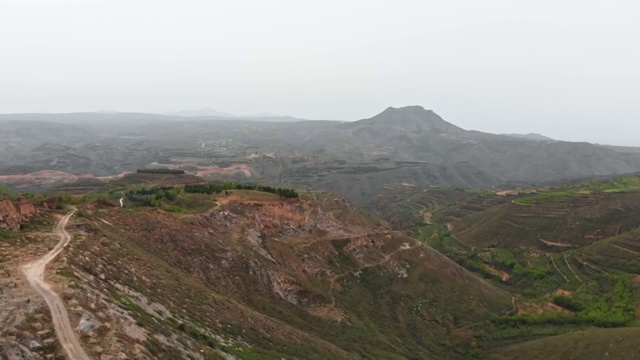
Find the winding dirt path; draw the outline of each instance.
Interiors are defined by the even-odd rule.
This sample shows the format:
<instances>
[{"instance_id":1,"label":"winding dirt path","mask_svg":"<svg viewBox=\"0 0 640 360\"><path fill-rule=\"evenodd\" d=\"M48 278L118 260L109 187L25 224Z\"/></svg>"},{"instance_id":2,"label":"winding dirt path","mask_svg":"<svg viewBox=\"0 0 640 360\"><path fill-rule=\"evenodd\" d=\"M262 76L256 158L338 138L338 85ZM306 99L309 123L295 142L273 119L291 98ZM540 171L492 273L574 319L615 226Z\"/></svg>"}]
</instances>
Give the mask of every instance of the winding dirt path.
<instances>
[{"instance_id":1,"label":"winding dirt path","mask_svg":"<svg viewBox=\"0 0 640 360\"><path fill-rule=\"evenodd\" d=\"M302 243L301 248L306 248L321 242L328 242L350 240L355 239L363 237L373 236L386 235L394 233L397 233L397 231L375 231L371 232L366 232L355 234L337 235L339 236L321 238L310 242Z\"/></svg>"},{"instance_id":2,"label":"winding dirt path","mask_svg":"<svg viewBox=\"0 0 640 360\"><path fill-rule=\"evenodd\" d=\"M31 287L43 297L51 311L53 324L59 340L63 348L69 359L74 360L88 360L90 359L82 347L70 323L67 311L61 299L44 280L44 274L46 265L58 255L71 240L71 236L66 232L65 228L69 220L75 212L75 209L62 218L56 226L54 233L60 237L60 242L48 253L41 258L31 262L22 266L22 270L26 277Z\"/></svg>"},{"instance_id":3,"label":"winding dirt path","mask_svg":"<svg viewBox=\"0 0 640 360\"><path fill-rule=\"evenodd\" d=\"M613 244L612 246L626 252L636 255L640 255L640 252L629 249L622 246L617 245Z\"/></svg>"}]
</instances>

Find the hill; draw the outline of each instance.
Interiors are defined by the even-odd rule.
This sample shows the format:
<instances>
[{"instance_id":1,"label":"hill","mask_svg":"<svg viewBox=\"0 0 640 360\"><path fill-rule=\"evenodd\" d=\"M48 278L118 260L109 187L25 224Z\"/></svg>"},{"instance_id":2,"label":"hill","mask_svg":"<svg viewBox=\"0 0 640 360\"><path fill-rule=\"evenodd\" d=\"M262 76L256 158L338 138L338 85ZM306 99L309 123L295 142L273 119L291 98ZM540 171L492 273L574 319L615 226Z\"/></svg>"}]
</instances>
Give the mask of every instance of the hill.
<instances>
[{"instance_id":1,"label":"hill","mask_svg":"<svg viewBox=\"0 0 640 360\"><path fill-rule=\"evenodd\" d=\"M472 350L470 337L451 338L451 331L507 313L513 308L509 294L469 272L430 247L387 226L385 222L358 209L338 196L314 191L302 197L288 199L277 196L278 191L232 190L215 194L188 192L181 185L164 182L143 185L125 177L117 188L109 186L99 201L77 197L79 210L68 227L75 240L55 266L51 280L64 294L63 298L91 356L122 353L128 357L147 358L218 358L230 355L245 359L313 358L391 358L395 359L438 358L465 359ZM8 329L22 344L40 340L38 330L19 320L24 308L11 311L18 324ZM42 301L30 301L31 312L47 314ZM54 354L61 349L54 343L38 352ZM135 174L147 178L159 174ZM17 266L15 259L4 266ZM21 249L10 247L7 254Z\"/></svg>"},{"instance_id":2,"label":"hill","mask_svg":"<svg viewBox=\"0 0 640 360\"><path fill-rule=\"evenodd\" d=\"M597 351L607 351L611 342L617 343L619 337L606 334L634 333L640 316L640 246L638 234L640 213L640 184L637 177L622 177L609 180L597 180L547 187L489 191L425 187L406 184L388 185L367 205L404 232L422 240L467 269L509 291L514 297L515 312L497 317L488 322L472 325L475 349L491 358L512 358L519 352L523 358L565 358L574 351L586 359L600 358ZM588 331L591 353L585 353L576 349L583 338L573 334L593 327L625 329L618 331ZM621 358L634 348L632 344L622 342L620 352L610 352Z\"/></svg>"},{"instance_id":3,"label":"hill","mask_svg":"<svg viewBox=\"0 0 640 360\"><path fill-rule=\"evenodd\" d=\"M332 193L227 182L209 184L194 176L166 171L133 173L113 182L94 184L90 192L74 196L58 193L54 207L60 209L70 203L78 209L67 229L75 239L54 264L49 280L63 299L90 356L113 354L139 358L238 358L242 359L317 358L461 359L478 358L502 359L524 351L533 359L556 354L569 354L588 340L591 356L610 349L610 343L620 344L611 355L622 356L635 348L620 336L635 333L640 312L639 209L640 179L629 177L536 188L487 191L397 184L385 186L368 205L381 216L371 215ZM52 338L47 309L18 276L8 276L0 284L6 297L0 297L0 322L6 330L0 333L0 353L21 349L46 356L59 354L62 347ZM11 233L0 230L0 245L3 249L2 268L13 275L24 261L51 248L53 239L43 232L44 218L56 211L48 210ZM19 347L34 342L48 344L40 348Z\"/></svg>"}]
</instances>

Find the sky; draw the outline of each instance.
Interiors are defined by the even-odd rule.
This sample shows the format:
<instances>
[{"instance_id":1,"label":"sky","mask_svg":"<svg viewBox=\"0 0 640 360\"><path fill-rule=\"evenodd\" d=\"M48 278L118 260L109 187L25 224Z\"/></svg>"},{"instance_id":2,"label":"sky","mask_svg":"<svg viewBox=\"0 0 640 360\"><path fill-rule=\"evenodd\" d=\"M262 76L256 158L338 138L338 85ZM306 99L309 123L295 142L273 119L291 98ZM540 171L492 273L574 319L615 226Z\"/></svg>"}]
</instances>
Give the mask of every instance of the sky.
<instances>
[{"instance_id":1,"label":"sky","mask_svg":"<svg viewBox=\"0 0 640 360\"><path fill-rule=\"evenodd\" d=\"M332 0L315 1L111 0L0 0L0 113L27 112L67 112L104 110L149 112L165 112L206 107L237 114L270 113L312 119L357 120L370 117L390 106L421 105L462 128L498 133L540 133L557 139L640 146L640 3L636 0L581 1L461 0L422 1Z\"/></svg>"}]
</instances>

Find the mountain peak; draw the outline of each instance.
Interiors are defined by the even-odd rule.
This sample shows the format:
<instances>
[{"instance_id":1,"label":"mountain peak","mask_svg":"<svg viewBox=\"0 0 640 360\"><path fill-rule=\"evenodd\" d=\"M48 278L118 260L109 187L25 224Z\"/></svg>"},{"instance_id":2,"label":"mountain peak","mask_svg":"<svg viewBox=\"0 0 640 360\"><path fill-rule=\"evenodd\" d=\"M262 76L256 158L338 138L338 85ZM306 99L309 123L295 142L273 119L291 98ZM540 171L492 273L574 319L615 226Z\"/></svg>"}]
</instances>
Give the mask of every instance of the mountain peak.
<instances>
[{"instance_id":1,"label":"mountain peak","mask_svg":"<svg viewBox=\"0 0 640 360\"><path fill-rule=\"evenodd\" d=\"M412 106L407 106L396 108L390 106L381 113L385 113L390 112L388 113L398 112L408 114L435 114L432 110L428 110L423 107L419 105L410 105Z\"/></svg>"},{"instance_id":2,"label":"mountain peak","mask_svg":"<svg viewBox=\"0 0 640 360\"><path fill-rule=\"evenodd\" d=\"M377 115L369 119L361 120L354 123L373 126L379 128L392 128L399 130L408 131L414 133L434 132L443 133L454 133L464 131L464 130L444 120L432 110L428 110L418 105L397 108L389 107Z\"/></svg>"}]
</instances>

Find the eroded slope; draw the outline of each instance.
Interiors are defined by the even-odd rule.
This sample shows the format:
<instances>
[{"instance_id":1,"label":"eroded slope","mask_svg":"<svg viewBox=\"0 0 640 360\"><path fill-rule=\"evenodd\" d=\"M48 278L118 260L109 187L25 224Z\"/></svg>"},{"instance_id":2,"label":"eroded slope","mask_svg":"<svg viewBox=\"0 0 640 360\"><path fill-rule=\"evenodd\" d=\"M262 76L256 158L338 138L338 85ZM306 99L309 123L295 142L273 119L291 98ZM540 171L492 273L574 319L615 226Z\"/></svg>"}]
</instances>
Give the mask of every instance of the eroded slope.
<instances>
[{"instance_id":1,"label":"eroded slope","mask_svg":"<svg viewBox=\"0 0 640 360\"><path fill-rule=\"evenodd\" d=\"M338 197L320 200L238 200L231 195L217 208L203 215L175 215L156 210L111 209L84 211L77 231L86 238L69 257L69 265L84 287L77 292L89 304L92 297L103 298L105 310L113 303L129 312L145 336L114 336L145 347L149 352L139 351L139 356L171 352L246 355L250 352L267 356L294 356L302 358L353 358L413 358L464 357L469 344L450 337L453 329L512 310L510 295L473 275L439 253L413 239L392 231L383 223L359 211ZM140 296L151 304L160 304L164 310L155 314L140 302Z\"/></svg>"}]
</instances>

